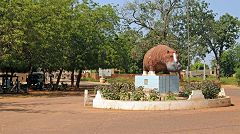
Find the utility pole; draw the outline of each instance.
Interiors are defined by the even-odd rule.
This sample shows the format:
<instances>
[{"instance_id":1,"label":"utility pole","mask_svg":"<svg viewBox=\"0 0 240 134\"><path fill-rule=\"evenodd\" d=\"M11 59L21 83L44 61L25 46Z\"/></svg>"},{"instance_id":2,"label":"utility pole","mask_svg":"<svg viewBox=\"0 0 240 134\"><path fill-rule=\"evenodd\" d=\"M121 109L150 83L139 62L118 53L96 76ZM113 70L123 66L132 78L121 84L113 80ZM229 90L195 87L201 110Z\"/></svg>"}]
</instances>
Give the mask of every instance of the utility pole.
<instances>
[{"instance_id":1,"label":"utility pole","mask_svg":"<svg viewBox=\"0 0 240 134\"><path fill-rule=\"evenodd\" d=\"M187 74L187 81L189 85L190 81L190 48L189 33L189 0L187 0L186 4L188 5L186 5L187 9L187 35L188 49L188 59Z\"/></svg>"},{"instance_id":2,"label":"utility pole","mask_svg":"<svg viewBox=\"0 0 240 134\"><path fill-rule=\"evenodd\" d=\"M206 80L206 64L204 59L203 58L204 64L204 69L203 80Z\"/></svg>"}]
</instances>

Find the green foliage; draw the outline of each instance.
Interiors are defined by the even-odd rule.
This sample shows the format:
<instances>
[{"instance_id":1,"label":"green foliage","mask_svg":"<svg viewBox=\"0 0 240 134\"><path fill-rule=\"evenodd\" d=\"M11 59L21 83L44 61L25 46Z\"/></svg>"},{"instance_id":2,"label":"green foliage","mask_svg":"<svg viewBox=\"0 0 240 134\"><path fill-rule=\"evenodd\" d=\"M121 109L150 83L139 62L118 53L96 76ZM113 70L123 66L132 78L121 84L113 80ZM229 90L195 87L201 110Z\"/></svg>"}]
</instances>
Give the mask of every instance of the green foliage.
<instances>
[{"instance_id":1,"label":"green foliage","mask_svg":"<svg viewBox=\"0 0 240 134\"><path fill-rule=\"evenodd\" d=\"M166 95L166 100L177 100L175 95L174 94L170 92L171 93L168 93L167 97Z\"/></svg>"},{"instance_id":2,"label":"green foliage","mask_svg":"<svg viewBox=\"0 0 240 134\"><path fill-rule=\"evenodd\" d=\"M184 90L184 95L189 96L191 94L192 90L202 90L202 92L205 98L208 99L213 99L217 97L217 96L220 91L220 86L217 84L211 81L202 81L204 82L192 83L191 83L187 85L186 86Z\"/></svg>"},{"instance_id":3,"label":"green foliage","mask_svg":"<svg viewBox=\"0 0 240 134\"><path fill-rule=\"evenodd\" d=\"M142 69L142 67L137 64L139 64L139 60L138 55L134 51L135 47L139 44L136 42L142 38L142 36L137 31L131 30L125 30L120 33L115 41L114 49L116 50L118 56L117 57L117 64L118 68L123 70L127 73L137 73L141 71L138 71ZM141 57L140 59L142 60Z\"/></svg>"},{"instance_id":4,"label":"green foliage","mask_svg":"<svg viewBox=\"0 0 240 134\"><path fill-rule=\"evenodd\" d=\"M217 97L219 92L220 92L220 87L219 85L214 83L215 82L209 81L203 81L201 84L201 89L205 98L208 99L213 99Z\"/></svg>"},{"instance_id":5,"label":"green foliage","mask_svg":"<svg viewBox=\"0 0 240 134\"><path fill-rule=\"evenodd\" d=\"M210 76L206 78L206 80L219 82L224 85L237 85L237 79L234 77L221 77L220 81L213 76ZM202 77L191 77L190 80L190 82L200 82L204 81ZM188 81L186 79L183 81Z\"/></svg>"},{"instance_id":6,"label":"green foliage","mask_svg":"<svg viewBox=\"0 0 240 134\"><path fill-rule=\"evenodd\" d=\"M237 37L238 39L239 27L239 20L236 18L228 14L224 14L226 15L221 16L219 20L215 21L211 24L212 26L212 28L207 30L209 30L209 33L204 35L204 40L209 48L209 50L213 52L216 60L217 76L218 80L220 77L220 73L221 67L220 69L222 55L224 51L228 49L233 46L236 42Z\"/></svg>"},{"instance_id":7,"label":"green foliage","mask_svg":"<svg viewBox=\"0 0 240 134\"><path fill-rule=\"evenodd\" d=\"M95 90L99 90L101 91L103 96L105 99L114 100L124 100L141 101L155 101L159 100L159 93L154 90L150 91L148 96L143 90L143 87L141 87L135 88L135 86L134 84L126 83L122 83L118 82L120 83L111 83L111 85L103 86L99 86L95 87Z\"/></svg>"},{"instance_id":8,"label":"green foliage","mask_svg":"<svg viewBox=\"0 0 240 134\"><path fill-rule=\"evenodd\" d=\"M134 79L127 78L121 77L118 77L114 78L109 78L108 77L107 82L112 83L116 83L118 82L123 83L134 83Z\"/></svg>"},{"instance_id":9,"label":"green foliage","mask_svg":"<svg viewBox=\"0 0 240 134\"><path fill-rule=\"evenodd\" d=\"M157 90L151 90L149 94L149 99L147 100L152 101L156 101L160 99L159 93L157 92L155 91Z\"/></svg>"},{"instance_id":10,"label":"green foliage","mask_svg":"<svg viewBox=\"0 0 240 134\"><path fill-rule=\"evenodd\" d=\"M132 95L125 89L121 89L119 94L120 98L120 100L129 100L130 99L130 95Z\"/></svg>"},{"instance_id":11,"label":"green foliage","mask_svg":"<svg viewBox=\"0 0 240 134\"><path fill-rule=\"evenodd\" d=\"M82 80L80 81L88 81L97 82L100 81L90 77L85 77L80 79Z\"/></svg>"},{"instance_id":12,"label":"green foliage","mask_svg":"<svg viewBox=\"0 0 240 134\"><path fill-rule=\"evenodd\" d=\"M129 92L133 91L134 89L135 91L135 86L132 84L126 83L122 83L118 82L120 83L111 83L111 85L99 86L95 87L95 90L100 90L102 93L104 98L112 100L129 100L130 98Z\"/></svg>"},{"instance_id":13,"label":"green foliage","mask_svg":"<svg viewBox=\"0 0 240 134\"><path fill-rule=\"evenodd\" d=\"M236 77L238 85L240 86L240 68L236 69Z\"/></svg>"},{"instance_id":14,"label":"green foliage","mask_svg":"<svg viewBox=\"0 0 240 134\"><path fill-rule=\"evenodd\" d=\"M220 72L221 70L221 75L224 76L228 77L233 75L235 72L235 68L239 68L240 66L240 44L236 44L235 46L224 52L221 58L221 62L220 64L221 68Z\"/></svg>"},{"instance_id":15,"label":"green foliage","mask_svg":"<svg viewBox=\"0 0 240 134\"><path fill-rule=\"evenodd\" d=\"M15 0L9 1L0 1L0 51L1 55L0 60L1 61L0 68L3 70L18 70L19 66L24 67L31 71L31 68L41 68L45 71L49 72L62 69L69 70L77 70L85 68L90 69L95 69L101 66L115 66L112 62L116 54L113 50L111 43L115 35L115 29L118 24L119 19L114 8L110 5L99 5L89 0L81 2L74 0L37 0L39 1L23 0L19 1ZM103 52L107 58L102 58Z\"/></svg>"},{"instance_id":16,"label":"green foliage","mask_svg":"<svg viewBox=\"0 0 240 134\"><path fill-rule=\"evenodd\" d=\"M119 100L120 99L119 94L119 90L114 90L112 89L108 86L99 86L95 87L95 90L100 90L101 91L104 98L112 100Z\"/></svg>"},{"instance_id":17,"label":"green foliage","mask_svg":"<svg viewBox=\"0 0 240 134\"><path fill-rule=\"evenodd\" d=\"M141 87L139 88L138 88L132 91L131 95L130 100L138 101L142 100L141 101L145 100L145 93L143 92L143 88Z\"/></svg>"},{"instance_id":18,"label":"green foliage","mask_svg":"<svg viewBox=\"0 0 240 134\"><path fill-rule=\"evenodd\" d=\"M180 60L184 70L187 64L187 39L188 15L189 15L190 53L190 60L197 56L204 57L206 53L212 51L217 61L216 64L221 64L223 75L232 74L233 68L227 70L227 65L231 64L232 58L228 58L230 53L224 54L224 51L230 48L236 41L239 35L239 20L228 14L221 16L219 20L214 20L214 13L208 9L208 4L203 1L193 0L189 1L189 14L186 14L186 10L185 1L172 1L168 0L152 1L136 1L128 3L122 10L119 18L116 8L110 5L100 5L90 0L85 0L80 2L75 0L20 0L1 0L0 5L0 69L7 71L31 71L32 68L41 68L45 71L49 72L62 69L71 71L75 70L104 68L108 68L112 67L121 69L128 73L138 73L142 72L142 62L145 52L155 45L161 43L165 43L174 48L179 52ZM120 18L124 18L123 19L124 24L120 26ZM132 29L132 24L136 24L138 29ZM235 51L239 58L239 48ZM235 68L239 67L239 64L233 66ZM195 68L200 68L197 64Z\"/></svg>"},{"instance_id":19,"label":"green foliage","mask_svg":"<svg viewBox=\"0 0 240 134\"><path fill-rule=\"evenodd\" d=\"M237 79L234 77L221 77L220 82L221 84L226 85L237 85Z\"/></svg>"},{"instance_id":20,"label":"green foliage","mask_svg":"<svg viewBox=\"0 0 240 134\"><path fill-rule=\"evenodd\" d=\"M199 61L195 62L192 66L191 64L191 70L204 70L204 64ZM208 65L205 64L205 68L208 69L209 68Z\"/></svg>"},{"instance_id":21,"label":"green foliage","mask_svg":"<svg viewBox=\"0 0 240 134\"><path fill-rule=\"evenodd\" d=\"M162 0L160 1L135 1L127 3L125 7L122 10L121 15L123 16L125 24L129 26L133 24L137 25L140 32L146 33L144 37L140 41L141 37L137 42L134 43L138 45L132 49L140 54L138 58L143 58L143 56L147 50L157 44L162 43L169 44L169 46L175 48L180 54L180 61L184 69L186 68L187 64L188 55L186 50L188 49L188 36L187 29L189 29L190 41L190 61L196 56L203 58L205 57L207 53L213 52L218 66L218 72L220 68L219 66L221 58L222 53L229 48L234 45L239 35L239 20L236 18L228 14L221 16L219 20L215 20L215 15L212 10L209 9L209 4L204 1L194 0L188 1L189 8L186 7L186 1L178 1ZM194 69L198 68L203 65L196 65ZM189 11L190 12L186 13L187 9ZM219 74L217 72L218 78Z\"/></svg>"}]
</instances>

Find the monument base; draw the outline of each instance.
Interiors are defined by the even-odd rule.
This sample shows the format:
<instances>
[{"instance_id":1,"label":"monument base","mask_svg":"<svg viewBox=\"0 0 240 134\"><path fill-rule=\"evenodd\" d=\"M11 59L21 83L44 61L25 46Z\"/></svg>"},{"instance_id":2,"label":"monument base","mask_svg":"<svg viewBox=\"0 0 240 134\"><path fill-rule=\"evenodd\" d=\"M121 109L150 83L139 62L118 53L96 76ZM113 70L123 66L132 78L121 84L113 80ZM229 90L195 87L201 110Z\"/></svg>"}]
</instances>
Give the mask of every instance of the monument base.
<instances>
[{"instance_id":1,"label":"monument base","mask_svg":"<svg viewBox=\"0 0 240 134\"><path fill-rule=\"evenodd\" d=\"M141 86L145 89L153 89L161 93L169 93L167 92L178 93L179 91L179 77L174 75L169 75L155 76L144 75L140 76L135 76L135 87L139 87Z\"/></svg>"}]
</instances>

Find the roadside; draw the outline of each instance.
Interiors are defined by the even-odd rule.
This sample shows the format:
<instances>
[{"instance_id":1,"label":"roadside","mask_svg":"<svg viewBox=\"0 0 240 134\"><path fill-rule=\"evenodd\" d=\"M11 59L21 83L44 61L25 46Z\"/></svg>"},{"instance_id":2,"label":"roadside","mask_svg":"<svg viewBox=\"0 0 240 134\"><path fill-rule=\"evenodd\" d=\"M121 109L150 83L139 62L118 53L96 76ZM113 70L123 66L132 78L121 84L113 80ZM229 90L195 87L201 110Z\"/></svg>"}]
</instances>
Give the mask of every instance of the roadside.
<instances>
[{"instance_id":1,"label":"roadside","mask_svg":"<svg viewBox=\"0 0 240 134\"><path fill-rule=\"evenodd\" d=\"M52 134L66 133L77 134L79 133L84 134L123 134L158 134L163 133L176 134L174 133L183 134L193 134L197 133L210 134L238 134L240 131L240 88L235 86L227 85L222 86L226 89L227 95L231 95L234 106L227 107L191 110L156 111L129 111L105 109L95 109L89 106L87 107L83 107L83 96L52 97L51 98L43 97L13 98L15 97L5 98L0 100L0 111L1 115L0 122L0 133L5 134L13 134L17 133L32 134L32 133L37 134L47 133Z\"/></svg>"},{"instance_id":2,"label":"roadside","mask_svg":"<svg viewBox=\"0 0 240 134\"><path fill-rule=\"evenodd\" d=\"M23 94L18 94L14 93L10 94L0 94L0 99L10 98L19 98L36 97L58 97L75 96L83 96L84 90L87 89L89 90L89 93L94 93L94 87L100 85L107 85L108 83L93 82L89 81L81 81L81 84L79 89L75 89L75 87L71 88L70 86L69 90L55 90L47 91L49 90L39 91L35 91L33 90L27 93Z\"/></svg>"}]
</instances>

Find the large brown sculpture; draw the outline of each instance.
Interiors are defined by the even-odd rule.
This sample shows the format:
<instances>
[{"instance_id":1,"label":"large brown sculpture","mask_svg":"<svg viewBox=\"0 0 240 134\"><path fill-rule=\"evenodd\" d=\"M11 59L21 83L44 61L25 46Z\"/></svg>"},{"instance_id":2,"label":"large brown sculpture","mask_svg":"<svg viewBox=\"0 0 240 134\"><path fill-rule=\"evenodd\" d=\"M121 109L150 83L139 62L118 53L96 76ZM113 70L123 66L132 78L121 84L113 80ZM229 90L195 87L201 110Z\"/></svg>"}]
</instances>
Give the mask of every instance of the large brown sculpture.
<instances>
[{"instance_id":1,"label":"large brown sculpture","mask_svg":"<svg viewBox=\"0 0 240 134\"><path fill-rule=\"evenodd\" d=\"M143 64L143 75L147 75L147 74L151 75L155 75L155 73L162 72L180 72L181 66L179 62L178 56L177 52L173 49L165 45L158 45L152 48L148 51L147 52L144 57Z\"/></svg>"}]
</instances>

